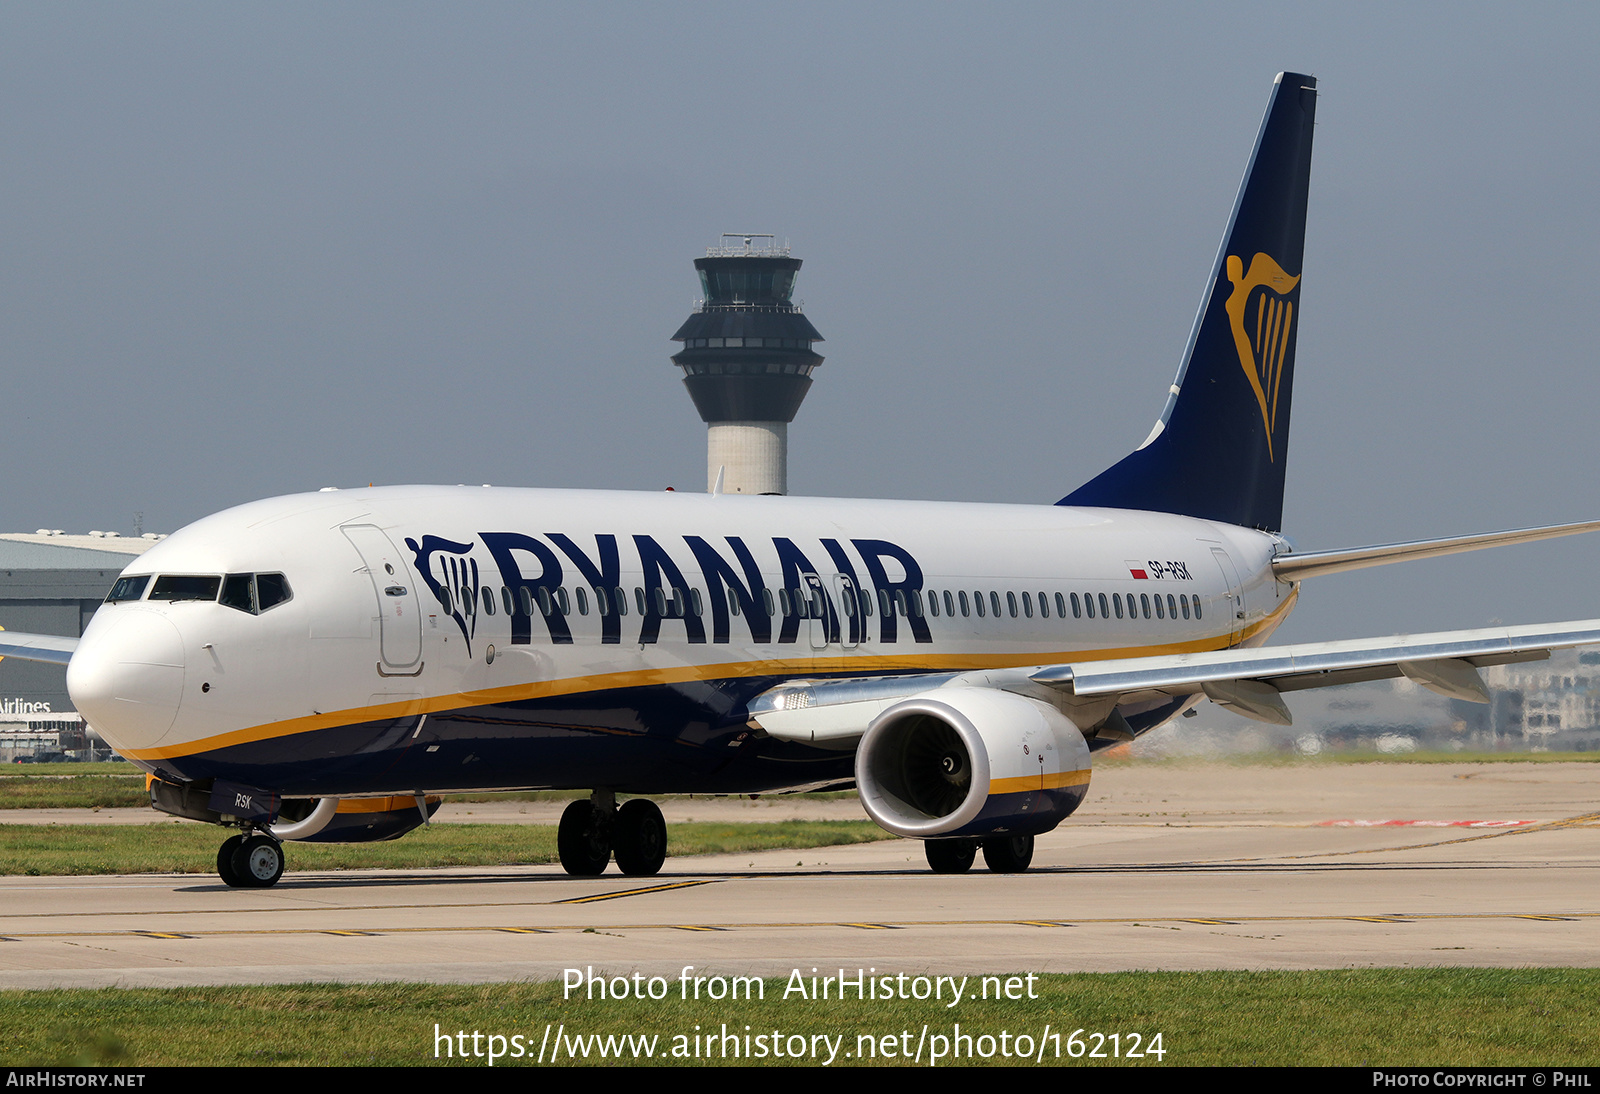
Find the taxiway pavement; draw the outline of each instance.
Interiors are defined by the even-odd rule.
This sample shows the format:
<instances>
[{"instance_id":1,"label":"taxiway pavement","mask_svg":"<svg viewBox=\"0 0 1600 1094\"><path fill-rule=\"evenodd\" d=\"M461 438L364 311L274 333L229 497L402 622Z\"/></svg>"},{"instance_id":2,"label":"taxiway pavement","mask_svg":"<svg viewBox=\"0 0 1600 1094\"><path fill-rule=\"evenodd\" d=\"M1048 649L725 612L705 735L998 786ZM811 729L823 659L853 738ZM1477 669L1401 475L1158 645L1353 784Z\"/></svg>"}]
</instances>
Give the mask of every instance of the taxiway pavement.
<instances>
[{"instance_id":1,"label":"taxiway pavement","mask_svg":"<svg viewBox=\"0 0 1600 1094\"><path fill-rule=\"evenodd\" d=\"M570 879L554 867L302 873L293 869L271 890L229 890L214 878L189 875L0 878L0 988L409 980L463 982L559 978L565 968L678 977L686 965L703 975L876 970L951 974L1080 970L1600 964L1600 764L1295 764L1280 766L1118 763L1100 768L1081 814L1038 841L1034 869L1023 875L932 875L914 841L670 860L656 878ZM672 803L668 818L805 814L761 801ZM452 806L459 820L551 820L559 802ZM853 802L821 802L822 811L855 815Z\"/></svg>"}]
</instances>

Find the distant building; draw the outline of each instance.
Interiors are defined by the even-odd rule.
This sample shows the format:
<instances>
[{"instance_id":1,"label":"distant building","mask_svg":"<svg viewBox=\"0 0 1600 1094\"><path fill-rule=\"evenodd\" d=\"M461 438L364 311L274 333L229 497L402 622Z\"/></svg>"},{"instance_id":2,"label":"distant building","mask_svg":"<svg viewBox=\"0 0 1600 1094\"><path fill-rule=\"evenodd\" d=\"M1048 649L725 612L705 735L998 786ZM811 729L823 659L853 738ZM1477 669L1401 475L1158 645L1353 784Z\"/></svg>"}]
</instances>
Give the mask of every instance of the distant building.
<instances>
[{"instance_id":1,"label":"distant building","mask_svg":"<svg viewBox=\"0 0 1600 1094\"><path fill-rule=\"evenodd\" d=\"M97 531L84 535L68 535L51 529L30 533L0 534L0 629L78 637L122 570L162 537L152 535L134 539ZM19 724L60 719L65 714L76 720L65 686L65 670L59 666L7 658L0 663L0 732L13 731Z\"/></svg>"},{"instance_id":2,"label":"distant building","mask_svg":"<svg viewBox=\"0 0 1600 1094\"><path fill-rule=\"evenodd\" d=\"M1600 749L1600 653L1592 650L1567 650L1555 652L1549 660L1499 666L1485 670L1484 676L1495 698L1491 721L1493 732L1499 737L1520 741L1524 747L1562 751Z\"/></svg>"}]
</instances>

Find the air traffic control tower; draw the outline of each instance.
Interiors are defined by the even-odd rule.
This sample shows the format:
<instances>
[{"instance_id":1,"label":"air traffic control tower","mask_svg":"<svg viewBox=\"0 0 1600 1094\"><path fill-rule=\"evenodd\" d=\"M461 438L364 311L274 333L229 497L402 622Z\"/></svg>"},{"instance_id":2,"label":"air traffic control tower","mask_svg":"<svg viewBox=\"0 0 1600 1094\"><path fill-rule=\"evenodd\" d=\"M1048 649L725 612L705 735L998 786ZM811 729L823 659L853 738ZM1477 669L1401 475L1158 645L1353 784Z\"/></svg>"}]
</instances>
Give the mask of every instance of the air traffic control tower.
<instances>
[{"instance_id":1,"label":"air traffic control tower","mask_svg":"<svg viewBox=\"0 0 1600 1094\"><path fill-rule=\"evenodd\" d=\"M811 372L825 360L811 349L822 337L791 299L801 262L771 235L723 233L720 243L694 262L702 284L703 300L671 339L684 343L672 361L683 369L685 384L708 430L708 490L716 490L719 474L723 494L787 494L787 430L811 385Z\"/></svg>"}]
</instances>

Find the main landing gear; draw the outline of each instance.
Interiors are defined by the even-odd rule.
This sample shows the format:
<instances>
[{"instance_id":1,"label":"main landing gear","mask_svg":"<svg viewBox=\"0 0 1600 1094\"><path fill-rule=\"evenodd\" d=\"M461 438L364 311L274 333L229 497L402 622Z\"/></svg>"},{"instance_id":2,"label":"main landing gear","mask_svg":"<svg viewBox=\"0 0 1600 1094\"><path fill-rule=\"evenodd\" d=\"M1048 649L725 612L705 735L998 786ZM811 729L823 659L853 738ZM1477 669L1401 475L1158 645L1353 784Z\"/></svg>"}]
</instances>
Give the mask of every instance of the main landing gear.
<instances>
[{"instance_id":1,"label":"main landing gear","mask_svg":"<svg viewBox=\"0 0 1600 1094\"><path fill-rule=\"evenodd\" d=\"M638 876L655 875L660 869L666 856L667 834L664 818L654 802L642 798L630 799L618 809L613 792L598 790L587 800L573 801L564 811L558 829L558 851L563 868L572 876L597 876L604 872L614 853L617 864L623 874Z\"/></svg>"},{"instance_id":2,"label":"main landing gear","mask_svg":"<svg viewBox=\"0 0 1600 1094\"><path fill-rule=\"evenodd\" d=\"M1034 847L1034 836L991 836L981 840L968 838L924 840L925 854L929 865L935 873L944 874L964 873L970 870L981 847L985 863L993 873L1013 873L1026 871L1031 863Z\"/></svg>"},{"instance_id":3,"label":"main landing gear","mask_svg":"<svg viewBox=\"0 0 1600 1094\"><path fill-rule=\"evenodd\" d=\"M270 887L280 879L284 871L285 860L281 843L267 834L257 832L236 835L223 842L217 857L217 871L221 879L231 887Z\"/></svg>"}]
</instances>

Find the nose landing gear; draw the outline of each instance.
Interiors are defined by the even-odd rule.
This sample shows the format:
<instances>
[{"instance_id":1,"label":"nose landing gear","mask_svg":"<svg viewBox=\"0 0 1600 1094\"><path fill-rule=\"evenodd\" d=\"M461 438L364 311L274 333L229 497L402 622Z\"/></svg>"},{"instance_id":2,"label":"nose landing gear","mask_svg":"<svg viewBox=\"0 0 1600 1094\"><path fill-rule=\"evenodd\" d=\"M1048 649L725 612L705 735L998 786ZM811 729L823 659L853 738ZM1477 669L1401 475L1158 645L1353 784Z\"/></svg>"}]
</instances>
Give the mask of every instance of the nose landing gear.
<instances>
[{"instance_id":1,"label":"nose landing gear","mask_svg":"<svg viewBox=\"0 0 1600 1094\"><path fill-rule=\"evenodd\" d=\"M285 860L280 841L262 833L236 835L225 841L219 850L217 858L217 871L220 878L231 887L243 888L270 887L280 879L284 871Z\"/></svg>"}]
</instances>

